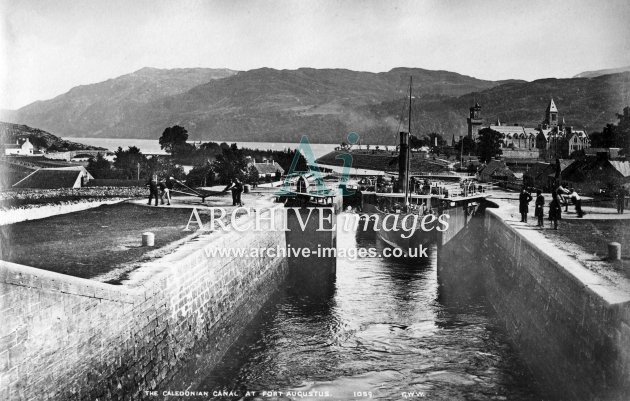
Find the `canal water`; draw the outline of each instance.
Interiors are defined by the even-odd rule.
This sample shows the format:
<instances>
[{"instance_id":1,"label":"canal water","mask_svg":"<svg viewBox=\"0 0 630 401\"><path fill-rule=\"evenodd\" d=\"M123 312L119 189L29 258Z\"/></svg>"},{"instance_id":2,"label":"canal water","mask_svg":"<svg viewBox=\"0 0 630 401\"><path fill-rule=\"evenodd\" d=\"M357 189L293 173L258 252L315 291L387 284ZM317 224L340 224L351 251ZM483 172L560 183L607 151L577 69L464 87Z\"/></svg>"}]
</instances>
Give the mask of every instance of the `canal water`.
<instances>
[{"instance_id":1,"label":"canal water","mask_svg":"<svg viewBox=\"0 0 630 401\"><path fill-rule=\"evenodd\" d=\"M428 258L410 260L389 258L338 259L336 281L332 290L320 292L303 291L302 284L289 281L263 308L216 369L209 372L192 365L186 370L185 378L179 388L197 391L231 391L238 396L223 399L317 399L340 400L363 399L498 400L540 400L532 378L481 301L463 306L451 306L441 304L436 271L436 249L432 248ZM385 246L373 233L357 232L338 232L338 247L378 248ZM245 397L247 391L256 391L259 398Z\"/></svg>"}]
</instances>

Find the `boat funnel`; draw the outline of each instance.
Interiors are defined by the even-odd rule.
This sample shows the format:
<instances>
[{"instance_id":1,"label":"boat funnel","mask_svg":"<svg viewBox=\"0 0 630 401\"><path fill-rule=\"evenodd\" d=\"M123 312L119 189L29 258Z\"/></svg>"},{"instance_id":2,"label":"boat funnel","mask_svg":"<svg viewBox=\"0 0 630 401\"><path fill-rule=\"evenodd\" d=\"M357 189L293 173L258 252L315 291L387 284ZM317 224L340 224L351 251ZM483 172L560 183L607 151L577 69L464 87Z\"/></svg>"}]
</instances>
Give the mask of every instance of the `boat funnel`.
<instances>
[{"instance_id":1,"label":"boat funnel","mask_svg":"<svg viewBox=\"0 0 630 401\"><path fill-rule=\"evenodd\" d=\"M401 192L406 192L407 188L408 181L407 177L409 158L409 132L400 132L400 140L398 164L398 187Z\"/></svg>"}]
</instances>

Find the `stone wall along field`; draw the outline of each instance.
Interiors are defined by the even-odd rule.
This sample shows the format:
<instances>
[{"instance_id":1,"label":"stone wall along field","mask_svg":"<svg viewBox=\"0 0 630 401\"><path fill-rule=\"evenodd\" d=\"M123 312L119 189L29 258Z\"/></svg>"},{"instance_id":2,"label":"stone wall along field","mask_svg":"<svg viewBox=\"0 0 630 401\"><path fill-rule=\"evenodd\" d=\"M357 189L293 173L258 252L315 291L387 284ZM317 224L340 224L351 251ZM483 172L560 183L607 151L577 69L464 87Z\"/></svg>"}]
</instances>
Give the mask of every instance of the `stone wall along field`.
<instances>
[{"instance_id":1,"label":"stone wall along field","mask_svg":"<svg viewBox=\"0 0 630 401\"><path fill-rule=\"evenodd\" d=\"M142 266L127 284L115 286L44 271L25 266L0 261L0 400L60 399L69 400L137 399L147 390L164 388L199 347L214 349L213 360L218 361L239 334L239 329L250 320L287 274L287 260L280 258L208 257L207 251L214 248L285 247L285 236L283 231L254 232L252 218L244 217L239 222L248 228L243 232L217 232L203 235L166 256ZM276 218L283 218L281 213L275 213Z\"/></svg>"}]
</instances>

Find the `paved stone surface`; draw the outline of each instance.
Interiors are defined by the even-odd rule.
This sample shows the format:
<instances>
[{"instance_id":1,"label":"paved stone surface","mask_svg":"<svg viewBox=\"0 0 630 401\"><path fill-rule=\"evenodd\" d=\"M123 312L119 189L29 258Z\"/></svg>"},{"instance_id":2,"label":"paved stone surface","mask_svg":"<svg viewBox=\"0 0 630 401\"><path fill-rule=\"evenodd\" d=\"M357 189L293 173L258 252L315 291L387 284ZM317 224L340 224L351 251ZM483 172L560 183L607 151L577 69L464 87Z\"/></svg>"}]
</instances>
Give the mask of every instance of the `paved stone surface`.
<instances>
[{"instance_id":1,"label":"paved stone surface","mask_svg":"<svg viewBox=\"0 0 630 401\"><path fill-rule=\"evenodd\" d=\"M589 206L589 202L593 201L593 198L587 197L582 197L583 204L582 209L586 214L581 219L614 220L630 219L630 210L626 210L623 214L618 214L615 208L611 207L607 207ZM495 201L505 201L511 204L518 206L518 193L514 192L497 189L493 189L486 192L491 195L488 199ZM565 212L565 207L563 207L562 219L578 219L573 205L569 205L568 212ZM545 200L545 213L548 214L548 207L551 197L551 193L543 193ZM530 218L536 220L533 216L534 208L534 200L530 204ZM535 193L531 196L535 197Z\"/></svg>"},{"instance_id":2,"label":"paved stone surface","mask_svg":"<svg viewBox=\"0 0 630 401\"><path fill-rule=\"evenodd\" d=\"M546 217L549 211L546 206L544 225L542 229L537 226L537 220L533 215L533 207L530 207L530 212L527 224L521 222L518 210L518 202L510 200L494 200L500 205L499 209L493 209L504 221L521 233L531 242L542 249L564 266L569 266L578 262L585 269L605 281L596 285L605 287L609 285L617 288L623 293L630 295L630 273L623 269L620 263L612 263L605 259L604 249L587 249L575 242L570 240L571 235L581 235L585 233L565 233L561 237L557 231L550 228L550 222ZM568 213L563 213L559 226L562 230L562 220L568 220L577 221L581 220L586 221L585 217L579 220L573 211ZM601 216L600 220L605 221L608 214L597 214L593 216ZM587 233L586 235L597 235L597 233ZM607 220L618 220L611 218Z\"/></svg>"}]
</instances>

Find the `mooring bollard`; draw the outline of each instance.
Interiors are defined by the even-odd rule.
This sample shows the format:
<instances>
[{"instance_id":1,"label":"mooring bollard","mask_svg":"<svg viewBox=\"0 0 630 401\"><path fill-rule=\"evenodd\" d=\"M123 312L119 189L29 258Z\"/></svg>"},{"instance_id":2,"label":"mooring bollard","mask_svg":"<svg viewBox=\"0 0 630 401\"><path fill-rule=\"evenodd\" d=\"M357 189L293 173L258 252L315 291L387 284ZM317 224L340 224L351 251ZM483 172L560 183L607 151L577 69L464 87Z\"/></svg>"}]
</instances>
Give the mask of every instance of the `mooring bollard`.
<instances>
[{"instance_id":1,"label":"mooring bollard","mask_svg":"<svg viewBox=\"0 0 630 401\"><path fill-rule=\"evenodd\" d=\"M150 246L150 247L154 246L154 233L150 232L146 232L142 233L142 246Z\"/></svg>"},{"instance_id":2,"label":"mooring bollard","mask_svg":"<svg viewBox=\"0 0 630 401\"><path fill-rule=\"evenodd\" d=\"M612 242L608 244L608 259L613 260L620 260L621 258L621 244L617 242Z\"/></svg>"}]
</instances>

